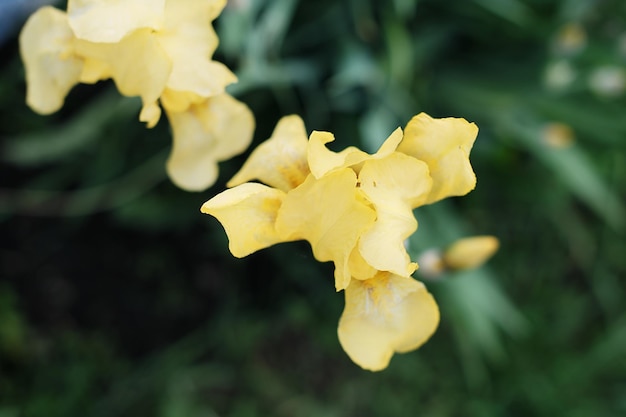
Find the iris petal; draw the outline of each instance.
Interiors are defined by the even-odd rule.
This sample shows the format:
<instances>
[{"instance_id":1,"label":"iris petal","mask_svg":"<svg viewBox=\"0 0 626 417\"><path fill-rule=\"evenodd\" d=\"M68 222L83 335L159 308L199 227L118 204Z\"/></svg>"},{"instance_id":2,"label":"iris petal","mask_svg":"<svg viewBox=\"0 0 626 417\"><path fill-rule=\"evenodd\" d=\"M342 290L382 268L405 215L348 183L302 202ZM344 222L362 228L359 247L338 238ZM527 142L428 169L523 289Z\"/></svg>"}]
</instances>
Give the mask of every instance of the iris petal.
<instances>
[{"instance_id":1,"label":"iris petal","mask_svg":"<svg viewBox=\"0 0 626 417\"><path fill-rule=\"evenodd\" d=\"M352 278L362 280L369 279L375 276L379 271L369 264L363 257L357 245L353 250L350 255L348 265Z\"/></svg>"},{"instance_id":2,"label":"iris petal","mask_svg":"<svg viewBox=\"0 0 626 417\"><path fill-rule=\"evenodd\" d=\"M110 78L113 76L113 71L111 67L107 62L101 61L97 59L87 57L83 57L84 63L80 78L80 82L90 84L96 83L96 82Z\"/></svg>"},{"instance_id":3,"label":"iris petal","mask_svg":"<svg viewBox=\"0 0 626 417\"><path fill-rule=\"evenodd\" d=\"M156 33L159 42L173 63L172 71L166 85L170 89L185 92L192 92L203 97L206 97L223 93L227 85L237 81L236 77L224 64L211 60L212 56L218 45L218 38L210 23L224 6L226 1L169 0L165 8L165 21L163 29Z\"/></svg>"},{"instance_id":4,"label":"iris petal","mask_svg":"<svg viewBox=\"0 0 626 417\"><path fill-rule=\"evenodd\" d=\"M201 211L217 218L222 224L229 239L229 248L232 254L237 257L244 257L260 249L265 248L282 241L274 227L276 216L286 193L258 183L246 183L222 192L202 205Z\"/></svg>"},{"instance_id":5,"label":"iris petal","mask_svg":"<svg viewBox=\"0 0 626 417\"><path fill-rule=\"evenodd\" d=\"M69 0L67 7L70 25L77 37L87 41L103 43L113 43L118 42L124 37L133 31L141 28L160 29L163 23L165 0Z\"/></svg>"},{"instance_id":6,"label":"iris petal","mask_svg":"<svg viewBox=\"0 0 626 417\"><path fill-rule=\"evenodd\" d=\"M200 191L206 189L216 181L218 174L217 162L228 159L244 151L250 144L255 124L253 115L247 106L227 94L224 94L207 99L201 104L191 106L186 112L167 112L173 132L173 148L167 163L167 171L172 181L181 188L190 191Z\"/></svg>"},{"instance_id":7,"label":"iris petal","mask_svg":"<svg viewBox=\"0 0 626 417\"><path fill-rule=\"evenodd\" d=\"M230 187L252 180L257 180L286 192L300 185L305 179L309 173L306 157L307 143L307 136L303 121L299 116L294 115L284 117L278 122L272 135L269 139L258 146L251 154L242 167L228 183Z\"/></svg>"},{"instance_id":8,"label":"iris petal","mask_svg":"<svg viewBox=\"0 0 626 417\"><path fill-rule=\"evenodd\" d=\"M478 132L476 125L460 118L452 118L434 119L422 112L410 120L405 129L404 137L397 150L421 160L428 165L433 182L432 189L424 204L429 204L447 197L465 195L475 187L476 179L469 160L469 154Z\"/></svg>"},{"instance_id":9,"label":"iris petal","mask_svg":"<svg viewBox=\"0 0 626 417\"><path fill-rule=\"evenodd\" d=\"M352 280L345 292L345 307L338 326L338 334L341 345L351 359L362 368L374 371L382 370L387 367L394 352L403 353L416 349L428 340L437 328L439 321L439 310L432 296L421 283L411 278L403 277L384 272L369 280Z\"/></svg>"},{"instance_id":10,"label":"iris petal","mask_svg":"<svg viewBox=\"0 0 626 417\"><path fill-rule=\"evenodd\" d=\"M335 284L338 291L344 289L348 284L351 278L349 263L350 254L355 247L360 235L374 223L375 212L357 198L356 174L351 169L341 169L328 174L318 180L311 175L299 186L288 193L278 214L276 226L278 232L287 240L306 239L311 245L315 258L322 262L333 261L335 265Z\"/></svg>"},{"instance_id":11,"label":"iris petal","mask_svg":"<svg viewBox=\"0 0 626 417\"><path fill-rule=\"evenodd\" d=\"M96 43L80 40L76 42L76 49L77 53L88 58L108 64L113 79L120 93L127 96L141 96L144 106L152 106L158 99L164 89L172 69L172 62L163 49L150 29L139 29L118 43L114 44Z\"/></svg>"},{"instance_id":12,"label":"iris petal","mask_svg":"<svg viewBox=\"0 0 626 417\"><path fill-rule=\"evenodd\" d=\"M50 114L61 108L66 96L73 86L79 82L83 64L82 60L73 55L72 45L74 37L68 23L66 14L52 7L45 6L39 9L27 21L20 35L20 52L25 65L27 84L27 104L35 111L41 114Z\"/></svg>"},{"instance_id":13,"label":"iris petal","mask_svg":"<svg viewBox=\"0 0 626 417\"><path fill-rule=\"evenodd\" d=\"M364 161L370 159L382 158L393 152L402 139L402 130L398 127L385 141L377 152L373 155L368 154L353 146L347 148L339 152L334 152L328 149L325 145L335 140L332 133L327 132L313 131L309 139L308 152L308 161L310 169L314 176L318 178L335 169L358 165Z\"/></svg>"},{"instance_id":14,"label":"iris petal","mask_svg":"<svg viewBox=\"0 0 626 417\"><path fill-rule=\"evenodd\" d=\"M412 207L417 205L424 200L430 191L432 181L430 177L427 165L423 162L398 152L394 152L388 156L380 159L371 159L364 162L359 174L360 188L376 209L377 219L373 227L365 232L361 238L359 248L362 256L373 267L382 271L390 271L402 276L409 276L416 270L416 264L411 262L403 243L417 228L417 222L413 216Z\"/></svg>"},{"instance_id":15,"label":"iris petal","mask_svg":"<svg viewBox=\"0 0 626 417\"><path fill-rule=\"evenodd\" d=\"M162 106L170 112L185 112L192 104L198 104L204 101L206 98L189 91L177 91L166 87L161 95L160 100Z\"/></svg>"}]
</instances>

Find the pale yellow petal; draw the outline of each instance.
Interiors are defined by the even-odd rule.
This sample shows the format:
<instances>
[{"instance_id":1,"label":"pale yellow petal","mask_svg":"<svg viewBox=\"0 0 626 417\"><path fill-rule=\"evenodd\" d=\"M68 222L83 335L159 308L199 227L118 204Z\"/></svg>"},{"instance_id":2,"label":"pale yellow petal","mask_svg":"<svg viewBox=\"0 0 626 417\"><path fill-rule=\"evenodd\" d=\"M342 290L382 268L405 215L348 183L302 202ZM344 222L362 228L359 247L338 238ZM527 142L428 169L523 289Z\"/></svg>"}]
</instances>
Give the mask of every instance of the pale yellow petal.
<instances>
[{"instance_id":1,"label":"pale yellow petal","mask_svg":"<svg viewBox=\"0 0 626 417\"><path fill-rule=\"evenodd\" d=\"M386 157L395 152L397 148L403 139L403 132L401 128L398 128L391 133L391 134L383 143L380 147L378 151L372 156L377 159Z\"/></svg>"},{"instance_id":2,"label":"pale yellow petal","mask_svg":"<svg viewBox=\"0 0 626 417\"><path fill-rule=\"evenodd\" d=\"M375 269L383 271L390 271L402 276L410 276L417 268L417 264L412 262L404 246L404 241L417 230L417 222L409 207L404 207L399 204L395 206L390 204L382 207L376 207L377 219L372 228L364 232L359 243L359 250L364 260Z\"/></svg>"},{"instance_id":3,"label":"pale yellow petal","mask_svg":"<svg viewBox=\"0 0 626 417\"><path fill-rule=\"evenodd\" d=\"M139 116L139 120L146 123L147 127L151 128L155 126L159 120L161 115L161 109L156 101L152 103L148 103L143 106Z\"/></svg>"},{"instance_id":4,"label":"pale yellow petal","mask_svg":"<svg viewBox=\"0 0 626 417\"><path fill-rule=\"evenodd\" d=\"M328 149L325 145L335 140L332 133L327 132L313 131L309 139L308 154L308 161L310 169L314 176L318 178L333 170L352 166L358 174L360 167L355 167L364 161L370 159L382 158L392 153L395 149L402 139L402 130L398 127L385 141L377 152L372 155L368 154L353 146L347 148L339 152L335 152Z\"/></svg>"},{"instance_id":5,"label":"pale yellow petal","mask_svg":"<svg viewBox=\"0 0 626 417\"><path fill-rule=\"evenodd\" d=\"M118 42L133 31L141 28L160 29L163 24L165 0L69 0L67 9L71 27L78 38L92 42L107 43L113 43Z\"/></svg>"},{"instance_id":6,"label":"pale yellow petal","mask_svg":"<svg viewBox=\"0 0 626 417\"><path fill-rule=\"evenodd\" d=\"M223 226L229 239L229 249L235 257L244 257L256 251L283 241L275 231L275 222L277 213L286 193L258 183L246 183L220 193L202 205L201 211L217 218Z\"/></svg>"},{"instance_id":7,"label":"pale yellow petal","mask_svg":"<svg viewBox=\"0 0 626 417\"><path fill-rule=\"evenodd\" d=\"M348 265L352 278L362 280L373 278L379 271L372 266L365 260L361 254L357 245L352 251L350 255Z\"/></svg>"},{"instance_id":8,"label":"pale yellow petal","mask_svg":"<svg viewBox=\"0 0 626 417\"><path fill-rule=\"evenodd\" d=\"M258 180L268 185L282 190L286 192L302 184L309 173L306 157L307 145L307 136L305 127L301 118L296 115L286 116L279 120L274 131L269 139L259 145L251 154L242 167L228 183L229 187L253 180Z\"/></svg>"},{"instance_id":9,"label":"pale yellow petal","mask_svg":"<svg viewBox=\"0 0 626 417\"><path fill-rule=\"evenodd\" d=\"M253 113L247 105L228 94L221 94L209 98L202 104L195 106L198 110L198 114L201 114L200 120L203 124L205 131L211 131L217 139L213 152L218 161L224 161L244 152L249 146L252 140L255 127L255 119Z\"/></svg>"},{"instance_id":10,"label":"pale yellow petal","mask_svg":"<svg viewBox=\"0 0 626 417\"><path fill-rule=\"evenodd\" d=\"M182 112L187 110L192 105L201 103L207 99L192 92L186 91L177 91L166 87L162 94L161 93L160 101L163 108L170 112Z\"/></svg>"},{"instance_id":11,"label":"pale yellow petal","mask_svg":"<svg viewBox=\"0 0 626 417\"><path fill-rule=\"evenodd\" d=\"M338 291L345 288L350 281L349 258L361 234L374 223L375 215L374 211L358 199L355 173L349 169L341 169L328 174L319 180L311 175L299 186L288 193L279 212L276 224L277 230L285 240L305 239L310 243L315 257L319 261L333 261L335 265L335 284Z\"/></svg>"},{"instance_id":12,"label":"pale yellow petal","mask_svg":"<svg viewBox=\"0 0 626 417\"><path fill-rule=\"evenodd\" d=\"M320 178L333 170L347 167L349 165L346 160L354 161L355 164L369 157L366 153L353 146L349 147L338 153L330 150L324 145L335 140L334 135L329 132L313 131L310 135L307 152L308 164L312 174L317 178Z\"/></svg>"},{"instance_id":13,"label":"pale yellow petal","mask_svg":"<svg viewBox=\"0 0 626 417\"><path fill-rule=\"evenodd\" d=\"M499 247L499 242L497 238L493 236L473 236L455 241L450 247L446 248L443 256L443 260L446 267L452 269L470 269L479 267L495 254Z\"/></svg>"},{"instance_id":14,"label":"pale yellow petal","mask_svg":"<svg viewBox=\"0 0 626 417\"><path fill-rule=\"evenodd\" d=\"M407 352L418 348L430 338L437 328L439 321L439 311L435 301L423 284L411 278L402 277L381 271L376 277L369 280L352 280L345 292L345 308L339 322L338 333L340 343L350 358L358 365L367 370L378 371L386 368L393 354Z\"/></svg>"},{"instance_id":15,"label":"pale yellow petal","mask_svg":"<svg viewBox=\"0 0 626 417\"><path fill-rule=\"evenodd\" d=\"M428 168L425 163L414 158L397 152L393 153L384 158L371 159L364 162L359 174L360 189L374 206L377 214L377 219L373 227L365 232L361 238L359 248L362 256L373 267L382 271L389 271L402 276L410 276L416 269L416 264L412 263L403 243L417 228L417 222L413 215L412 207L425 200L431 188L431 181Z\"/></svg>"},{"instance_id":16,"label":"pale yellow petal","mask_svg":"<svg viewBox=\"0 0 626 417\"><path fill-rule=\"evenodd\" d=\"M227 3L227 0L209 0L210 5L209 8L209 17L210 21L214 20L220 15L222 11L225 7ZM176 1L174 0L169 0L172 1Z\"/></svg>"},{"instance_id":17,"label":"pale yellow petal","mask_svg":"<svg viewBox=\"0 0 626 417\"><path fill-rule=\"evenodd\" d=\"M171 71L172 65L170 60L150 29L140 29L125 37L121 42L114 44L95 43L81 40L76 42L76 50L81 55L108 65L113 79L120 93L126 96L140 96L145 106L156 102L163 91Z\"/></svg>"},{"instance_id":18,"label":"pale yellow petal","mask_svg":"<svg viewBox=\"0 0 626 417\"><path fill-rule=\"evenodd\" d=\"M93 84L101 80L104 80L113 77L113 71L111 67L108 63L94 58L84 57L84 63L80 77L80 82L83 83Z\"/></svg>"},{"instance_id":19,"label":"pale yellow petal","mask_svg":"<svg viewBox=\"0 0 626 417\"><path fill-rule=\"evenodd\" d=\"M405 129L403 140L398 147L398 151L414 157L423 161L428 165L433 182L432 189L427 199L424 203L429 204L447 197L465 195L475 187L476 179L469 160L469 154L478 133L478 129L475 124L460 118L452 118L434 119L422 112L410 120Z\"/></svg>"},{"instance_id":20,"label":"pale yellow petal","mask_svg":"<svg viewBox=\"0 0 626 417\"><path fill-rule=\"evenodd\" d=\"M254 117L246 105L227 94L223 94L206 100L200 104L191 106L186 112L167 112L173 133L173 145L171 154L167 162L167 171L172 181L181 188L190 191L201 191L214 184L218 175L218 169L217 162L228 159L244 151L251 141L254 128Z\"/></svg>"},{"instance_id":21,"label":"pale yellow petal","mask_svg":"<svg viewBox=\"0 0 626 417\"><path fill-rule=\"evenodd\" d=\"M227 85L237 81L236 77L224 64L211 60L212 56L218 44L218 38L211 25L212 16L223 2L190 0L171 0L166 3L164 28L156 34L160 43L173 63L173 69L167 84L168 89L192 92L203 97L207 97L223 93Z\"/></svg>"},{"instance_id":22,"label":"pale yellow petal","mask_svg":"<svg viewBox=\"0 0 626 417\"><path fill-rule=\"evenodd\" d=\"M81 72L83 64L82 60L74 55L72 47L73 39L73 34L68 24L66 14L52 7L47 6L41 8L31 15L23 28L19 38L20 52L25 66L27 86L27 104L35 111L41 114L51 114L62 107L66 96L73 86L79 82Z\"/></svg>"}]
</instances>

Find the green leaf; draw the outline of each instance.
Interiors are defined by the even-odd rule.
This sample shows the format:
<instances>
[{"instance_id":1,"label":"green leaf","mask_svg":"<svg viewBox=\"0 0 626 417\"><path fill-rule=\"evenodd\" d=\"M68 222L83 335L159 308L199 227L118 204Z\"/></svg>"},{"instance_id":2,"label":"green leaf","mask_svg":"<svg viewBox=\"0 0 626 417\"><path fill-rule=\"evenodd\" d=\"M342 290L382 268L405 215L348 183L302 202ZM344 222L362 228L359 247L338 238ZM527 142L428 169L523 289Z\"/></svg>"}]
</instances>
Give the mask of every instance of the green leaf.
<instances>
[{"instance_id":1,"label":"green leaf","mask_svg":"<svg viewBox=\"0 0 626 417\"><path fill-rule=\"evenodd\" d=\"M121 98L117 92L110 90L87 105L85 109L65 123L55 128L49 128L43 132L27 133L21 136L8 139L4 152L3 159L8 162L23 166L32 166L52 162L72 156L78 151L94 143L101 134L102 127L112 118L119 115L127 117L134 113L138 114L140 104L139 99Z\"/></svg>"}]
</instances>

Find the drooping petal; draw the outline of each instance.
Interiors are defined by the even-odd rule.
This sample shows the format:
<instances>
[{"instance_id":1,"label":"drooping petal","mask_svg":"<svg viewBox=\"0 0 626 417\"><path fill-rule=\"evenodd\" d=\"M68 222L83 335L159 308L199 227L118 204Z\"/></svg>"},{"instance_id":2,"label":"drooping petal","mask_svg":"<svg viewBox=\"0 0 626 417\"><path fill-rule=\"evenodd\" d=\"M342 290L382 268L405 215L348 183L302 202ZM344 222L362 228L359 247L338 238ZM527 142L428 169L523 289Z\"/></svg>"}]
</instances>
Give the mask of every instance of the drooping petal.
<instances>
[{"instance_id":1,"label":"drooping petal","mask_svg":"<svg viewBox=\"0 0 626 417\"><path fill-rule=\"evenodd\" d=\"M70 26L78 38L92 42L105 43L116 43L136 29L146 28L156 30L161 28L163 24L165 4L165 0L69 0L67 8Z\"/></svg>"},{"instance_id":2,"label":"drooping petal","mask_svg":"<svg viewBox=\"0 0 626 417\"><path fill-rule=\"evenodd\" d=\"M237 81L236 77L224 64L211 60L212 56L218 44L218 38L211 25L211 21L215 13L223 8L225 1L170 0L166 3L165 14L165 23L163 29L156 34L160 43L173 63L173 69L167 84L169 89L185 92L192 92L203 97L207 97L223 93L227 85Z\"/></svg>"},{"instance_id":3,"label":"drooping petal","mask_svg":"<svg viewBox=\"0 0 626 417\"><path fill-rule=\"evenodd\" d=\"M353 146L347 148L339 152L334 152L328 149L325 145L331 142L335 139L332 133L327 132L313 131L309 139L308 151L308 161L310 169L314 176L318 178L333 170L357 165L366 160L371 159L383 158L393 152L402 139L402 130L398 127L385 141L377 152L372 155L368 154Z\"/></svg>"},{"instance_id":4,"label":"drooping petal","mask_svg":"<svg viewBox=\"0 0 626 417\"><path fill-rule=\"evenodd\" d=\"M185 112L191 105L203 102L206 98L189 91L183 91L173 90L166 87L161 95L160 100L161 105L169 112Z\"/></svg>"},{"instance_id":5,"label":"drooping petal","mask_svg":"<svg viewBox=\"0 0 626 417\"><path fill-rule=\"evenodd\" d=\"M155 126L159 120L162 112L157 102L147 103L143 106L139 116L139 120L146 123L147 128L151 128Z\"/></svg>"},{"instance_id":6,"label":"drooping petal","mask_svg":"<svg viewBox=\"0 0 626 417\"><path fill-rule=\"evenodd\" d=\"M104 63L109 66L111 75L120 93L126 96L140 96L144 106L152 106L158 99L165 87L172 68L172 63L150 29L141 29L135 31L120 42L115 44L96 43L78 40L76 44L77 53L87 58Z\"/></svg>"},{"instance_id":7,"label":"drooping petal","mask_svg":"<svg viewBox=\"0 0 626 417\"><path fill-rule=\"evenodd\" d=\"M218 172L217 162L228 159L244 151L248 146L252 138L255 123L253 115L247 106L243 103L226 94L208 98L201 104L191 106L186 112L168 112L168 116L173 132L173 145L171 154L167 162L167 171L172 181L181 188L190 191L200 191L209 187L217 180Z\"/></svg>"},{"instance_id":8,"label":"drooping petal","mask_svg":"<svg viewBox=\"0 0 626 417\"><path fill-rule=\"evenodd\" d=\"M367 263L378 270L385 271L390 271L402 276L410 276L417 268L417 264L411 261L403 243L417 228L417 222L413 216L410 207L405 207L399 204L395 205L390 204L382 207L376 207L377 218L374 226L363 234L359 243L359 251Z\"/></svg>"},{"instance_id":9,"label":"drooping petal","mask_svg":"<svg viewBox=\"0 0 626 417\"><path fill-rule=\"evenodd\" d=\"M318 179L335 169L344 168L348 166L346 160L354 161L357 163L367 158L368 155L364 152L353 146L347 148L338 153L330 150L324 145L335 140L334 135L329 132L313 131L309 138L308 148L307 152L308 156L308 163L312 174Z\"/></svg>"},{"instance_id":10,"label":"drooping petal","mask_svg":"<svg viewBox=\"0 0 626 417\"><path fill-rule=\"evenodd\" d=\"M229 239L229 249L234 256L241 258L261 249L283 241L275 230L275 222L277 213L286 193L258 183L245 183L221 193L204 203L201 209L203 213L212 215L218 219L223 226Z\"/></svg>"},{"instance_id":11,"label":"drooping petal","mask_svg":"<svg viewBox=\"0 0 626 417\"><path fill-rule=\"evenodd\" d=\"M367 262L363 257L357 245L353 250L350 255L348 265L352 278L362 280L373 278L379 271Z\"/></svg>"},{"instance_id":12,"label":"drooping petal","mask_svg":"<svg viewBox=\"0 0 626 417\"><path fill-rule=\"evenodd\" d=\"M306 129L302 120L297 114L280 118L271 137L266 141L260 144L251 154L242 167L227 184L230 187L252 180L257 180L286 192L302 184L309 173L306 157L307 143Z\"/></svg>"},{"instance_id":13,"label":"drooping petal","mask_svg":"<svg viewBox=\"0 0 626 417\"><path fill-rule=\"evenodd\" d=\"M457 240L445 250L443 257L443 261L446 267L453 269L471 269L479 267L495 254L499 247L499 242L497 238L493 236L473 236Z\"/></svg>"},{"instance_id":14,"label":"drooping petal","mask_svg":"<svg viewBox=\"0 0 626 417\"><path fill-rule=\"evenodd\" d=\"M113 77L113 71L111 67L107 62L101 61L97 59L87 57L83 57L84 59L84 63L80 77L80 82L82 83L93 84L101 80L109 79L109 78Z\"/></svg>"},{"instance_id":15,"label":"drooping petal","mask_svg":"<svg viewBox=\"0 0 626 417\"><path fill-rule=\"evenodd\" d=\"M52 7L47 6L41 8L31 15L21 32L19 40L20 46L20 51L26 70L27 92L27 104L35 111L41 114L50 114L61 108L66 96L73 86L79 82L83 64L82 60L73 54L72 45L74 36L68 23L66 14Z\"/></svg>"},{"instance_id":16,"label":"drooping petal","mask_svg":"<svg viewBox=\"0 0 626 417\"><path fill-rule=\"evenodd\" d=\"M214 20L220 15L222 11L225 7L227 3L227 0L209 0L210 5L209 8L209 17L210 21Z\"/></svg>"},{"instance_id":17,"label":"drooping petal","mask_svg":"<svg viewBox=\"0 0 626 417\"><path fill-rule=\"evenodd\" d=\"M402 277L386 272L382 272L370 280L352 280L345 292L345 308L339 322L338 333L340 343L350 358L358 365L365 369L376 371L386 368L394 352L403 353L416 349L428 340L437 328L439 321L439 312L436 302L423 284L411 278Z\"/></svg>"},{"instance_id":18,"label":"drooping petal","mask_svg":"<svg viewBox=\"0 0 626 417\"><path fill-rule=\"evenodd\" d=\"M358 176L361 190L374 205L381 205L390 200L399 200L411 206L420 204L430 193L432 184L428 166L422 161L398 152L393 153L384 158L372 159L365 161Z\"/></svg>"},{"instance_id":19,"label":"drooping petal","mask_svg":"<svg viewBox=\"0 0 626 417\"><path fill-rule=\"evenodd\" d=\"M476 179L469 160L469 154L478 133L478 129L476 125L461 118L452 118L434 119L423 112L412 118L406 126L403 139L397 149L398 151L414 157L423 161L428 165L433 182L432 190L424 204L429 204L447 197L465 195L475 187Z\"/></svg>"},{"instance_id":20,"label":"drooping petal","mask_svg":"<svg viewBox=\"0 0 626 417\"><path fill-rule=\"evenodd\" d=\"M360 189L372 203L376 209L377 219L373 227L365 232L361 238L359 245L360 252L364 259L375 268L382 271L389 271L402 276L410 276L416 269L417 265L411 262L403 242L417 229L417 222L413 216L412 207L424 200L430 191L432 182L426 163L396 151L384 158L368 160L364 162L359 174Z\"/></svg>"},{"instance_id":21,"label":"drooping petal","mask_svg":"<svg viewBox=\"0 0 626 417\"><path fill-rule=\"evenodd\" d=\"M375 219L375 212L358 198L356 186L356 174L348 168L331 172L318 180L311 175L299 186L288 193L279 212L276 223L277 232L286 240L304 239L310 242L315 258L320 261L333 261L335 265L335 284L338 291L345 288L350 280L349 259L361 233L372 225Z\"/></svg>"}]
</instances>

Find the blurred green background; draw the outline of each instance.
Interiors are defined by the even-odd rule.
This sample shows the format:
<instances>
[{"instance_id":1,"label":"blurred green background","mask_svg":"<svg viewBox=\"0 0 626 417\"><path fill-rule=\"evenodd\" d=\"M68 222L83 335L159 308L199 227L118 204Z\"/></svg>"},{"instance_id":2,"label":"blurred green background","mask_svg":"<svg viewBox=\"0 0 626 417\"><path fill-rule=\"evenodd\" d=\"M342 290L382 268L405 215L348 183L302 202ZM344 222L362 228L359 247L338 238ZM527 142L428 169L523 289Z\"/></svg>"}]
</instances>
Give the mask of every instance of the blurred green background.
<instances>
[{"instance_id":1,"label":"blurred green background","mask_svg":"<svg viewBox=\"0 0 626 417\"><path fill-rule=\"evenodd\" d=\"M230 256L224 231L216 220L199 212L201 204L220 191L245 159L245 155L221 164L220 182L204 193L188 193L175 188L165 176L164 163L172 140L165 117L150 131L138 122L139 100L120 97L110 82L75 87L60 112L43 118L26 108L24 73L17 46L20 16L7 14L12 0L4 0L0 79L0 417L425 416L625 416L626 407L626 3L620 0L343 0L232 0L215 25L222 41L216 57L237 72L241 81L229 90L253 109L257 120L255 145L268 137L281 115L302 114L308 130L331 130L337 137L336 149L355 144L372 151L395 129L423 110L434 117L461 116L477 124L481 130L471 156L479 184L473 193L416 210L420 230L408 242L413 257L468 235L493 234L500 238L501 250L485 267L425 282L440 304L443 319L435 336L419 351L394 357L388 369L377 374L361 370L342 352L335 333L344 298L333 290L332 265L315 262L306 243L281 244L239 260Z\"/></svg>"}]
</instances>

